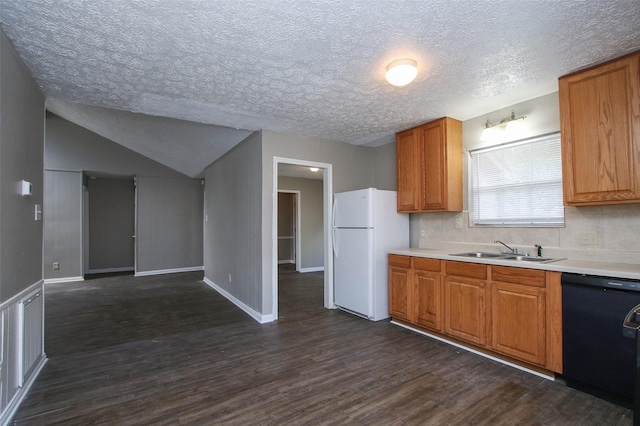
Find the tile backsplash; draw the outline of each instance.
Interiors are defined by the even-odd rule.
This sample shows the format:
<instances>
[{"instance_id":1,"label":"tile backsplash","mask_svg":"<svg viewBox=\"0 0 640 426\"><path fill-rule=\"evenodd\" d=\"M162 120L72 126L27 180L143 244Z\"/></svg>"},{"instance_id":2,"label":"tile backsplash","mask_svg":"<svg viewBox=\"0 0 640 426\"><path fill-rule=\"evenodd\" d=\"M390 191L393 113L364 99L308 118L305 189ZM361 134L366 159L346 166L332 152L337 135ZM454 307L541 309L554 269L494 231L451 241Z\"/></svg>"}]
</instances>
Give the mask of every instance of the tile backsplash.
<instances>
[{"instance_id":1,"label":"tile backsplash","mask_svg":"<svg viewBox=\"0 0 640 426\"><path fill-rule=\"evenodd\" d=\"M461 243L477 245L494 244L495 239L531 251L536 243L542 245L547 255L628 263L640 263L640 204L575 207L565 207L565 226L552 228L510 227L469 227L468 212L454 213L424 213L419 215L420 233L419 248L433 248ZM584 244L584 238L590 239L592 244ZM462 228L455 227L461 223Z\"/></svg>"}]
</instances>

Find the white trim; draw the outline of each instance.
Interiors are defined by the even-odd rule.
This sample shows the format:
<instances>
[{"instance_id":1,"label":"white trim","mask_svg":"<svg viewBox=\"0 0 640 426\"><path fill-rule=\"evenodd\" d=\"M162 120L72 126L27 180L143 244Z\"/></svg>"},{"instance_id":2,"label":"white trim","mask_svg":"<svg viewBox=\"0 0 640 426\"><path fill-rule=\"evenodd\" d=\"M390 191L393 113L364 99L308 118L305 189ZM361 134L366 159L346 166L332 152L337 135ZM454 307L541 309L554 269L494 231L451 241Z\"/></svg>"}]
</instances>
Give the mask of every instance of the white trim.
<instances>
[{"instance_id":1,"label":"white trim","mask_svg":"<svg viewBox=\"0 0 640 426\"><path fill-rule=\"evenodd\" d=\"M0 417L0 425L4 426L8 425L18 410L21 404L27 395L30 389L33 384L48 360L46 356L42 354L36 366L32 371L32 373L21 388L18 389L18 390Z\"/></svg>"},{"instance_id":2,"label":"white trim","mask_svg":"<svg viewBox=\"0 0 640 426\"><path fill-rule=\"evenodd\" d=\"M43 350L29 377L25 378L23 368L23 362L22 358L24 349L22 346L23 340L22 325L23 301L38 291L44 293L44 287L45 281L41 279L4 302L0 304L0 314L4 316L4 312L14 306L16 306L16 323L19 328L19 332L16 336L16 345L18 349L13 366L18 373L19 379L21 385L8 403L6 407L2 412L0 418L0 425L4 426L8 424L17 411L21 403L27 395L30 388L35 381L47 361L43 346ZM9 368L5 363L11 362L11 357L2 359L3 378ZM43 323L44 321L44 302L42 306L43 312ZM42 331L44 340L44 322ZM13 318L9 320L12 322Z\"/></svg>"},{"instance_id":3,"label":"white trim","mask_svg":"<svg viewBox=\"0 0 640 426\"><path fill-rule=\"evenodd\" d=\"M288 259L286 260L280 260L279 259L278 264L295 264L295 261L292 259Z\"/></svg>"},{"instance_id":4,"label":"white trim","mask_svg":"<svg viewBox=\"0 0 640 426\"><path fill-rule=\"evenodd\" d=\"M196 266L194 267L176 268L170 269L136 272L134 276L136 277L156 275L165 274L177 273L186 272L203 271L205 266Z\"/></svg>"},{"instance_id":5,"label":"white trim","mask_svg":"<svg viewBox=\"0 0 640 426\"><path fill-rule=\"evenodd\" d=\"M323 201L324 267L324 307L330 309L335 309L333 282L333 256L332 247L333 245L331 227L333 199L332 164L274 156L273 158L272 181L272 275L271 279L272 289L272 315L274 321L278 318L278 281L277 258L277 204L278 182L278 166L280 163L297 165L309 167L317 167L323 169Z\"/></svg>"},{"instance_id":6,"label":"white trim","mask_svg":"<svg viewBox=\"0 0 640 426\"><path fill-rule=\"evenodd\" d=\"M117 272L132 272L134 271L134 267L116 267L118 268L113 268L93 269L89 269L88 274L112 273Z\"/></svg>"},{"instance_id":7,"label":"white trim","mask_svg":"<svg viewBox=\"0 0 640 426\"><path fill-rule=\"evenodd\" d=\"M324 266L319 266L321 267L314 267L304 268L300 268L299 272L301 273L316 272L324 271Z\"/></svg>"},{"instance_id":8,"label":"white trim","mask_svg":"<svg viewBox=\"0 0 640 426\"><path fill-rule=\"evenodd\" d=\"M510 362L490 355L473 349L441 337L406 325L392 320L390 323L432 338L451 345L467 351L512 367L526 372L548 380L555 381L555 377L547 375L537 371Z\"/></svg>"},{"instance_id":9,"label":"white trim","mask_svg":"<svg viewBox=\"0 0 640 426\"><path fill-rule=\"evenodd\" d=\"M54 278L46 279L44 280L44 284L62 283L71 282L79 282L84 281L84 277L80 276L75 276L77 277L70 277Z\"/></svg>"},{"instance_id":10,"label":"white trim","mask_svg":"<svg viewBox=\"0 0 640 426\"><path fill-rule=\"evenodd\" d=\"M16 341L17 353L16 358L13 363L18 373L18 387L22 388L24 384L24 315L24 299L17 304L17 332Z\"/></svg>"},{"instance_id":11,"label":"white trim","mask_svg":"<svg viewBox=\"0 0 640 426\"><path fill-rule=\"evenodd\" d=\"M21 302L31 294L39 290L33 290L37 287L41 289L45 281L41 279L35 283L28 287L24 289L20 292L0 304L0 310L4 310L7 307L16 303L20 303Z\"/></svg>"},{"instance_id":12,"label":"white trim","mask_svg":"<svg viewBox=\"0 0 640 426\"><path fill-rule=\"evenodd\" d=\"M259 323L262 324L274 321L273 315L264 315L256 311L216 284L207 278L206 277L202 280L209 286L246 313Z\"/></svg>"}]
</instances>

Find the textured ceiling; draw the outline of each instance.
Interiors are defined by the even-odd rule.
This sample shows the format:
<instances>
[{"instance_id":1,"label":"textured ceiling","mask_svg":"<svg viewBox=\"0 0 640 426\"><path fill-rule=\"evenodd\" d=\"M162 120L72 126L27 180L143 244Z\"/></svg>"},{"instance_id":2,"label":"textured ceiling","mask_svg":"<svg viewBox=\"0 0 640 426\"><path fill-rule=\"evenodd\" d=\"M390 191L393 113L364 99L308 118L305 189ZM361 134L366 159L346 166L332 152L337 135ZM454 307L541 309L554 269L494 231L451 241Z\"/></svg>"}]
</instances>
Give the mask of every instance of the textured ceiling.
<instances>
[{"instance_id":1,"label":"textured ceiling","mask_svg":"<svg viewBox=\"0 0 640 426\"><path fill-rule=\"evenodd\" d=\"M217 125L208 130L222 134L208 143L218 145L211 151L225 151L252 130L265 129L302 134L370 146L392 142L394 132L445 115L464 120L557 90L557 76L640 48L640 2L636 0L459 0L390 1L374 0L270 0L256 1L220 0L113 0L107 1L1 0L0 22L49 100L54 112L128 147L191 175L202 165L189 156L188 140L181 140L180 125L168 135L164 130L149 131L159 123L143 114ZM400 89L384 82L385 67L391 60L408 56L418 61L419 75L415 82ZM207 161L218 157L209 155L194 154ZM186 157L178 167L175 155ZM234 128L245 130L232 137ZM125 122L122 129L111 128Z\"/></svg>"}]
</instances>

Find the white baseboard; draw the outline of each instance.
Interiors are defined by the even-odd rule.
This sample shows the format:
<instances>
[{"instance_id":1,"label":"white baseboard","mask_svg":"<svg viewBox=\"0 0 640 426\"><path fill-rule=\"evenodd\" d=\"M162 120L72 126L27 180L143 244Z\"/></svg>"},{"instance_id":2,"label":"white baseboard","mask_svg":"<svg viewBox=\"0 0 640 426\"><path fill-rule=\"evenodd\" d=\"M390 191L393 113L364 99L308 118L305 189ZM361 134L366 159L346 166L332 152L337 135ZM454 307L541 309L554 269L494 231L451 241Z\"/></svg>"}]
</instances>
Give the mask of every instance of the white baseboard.
<instances>
[{"instance_id":1,"label":"white baseboard","mask_svg":"<svg viewBox=\"0 0 640 426\"><path fill-rule=\"evenodd\" d=\"M295 264L295 261L291 259L287 260L280 260L279 259L278 264Z\"/></svg>"},{"instance_id":2,"label":"white baseboard","mask_svg":"<svg viewBox=\"0 0 640 426\"><path fill-rule=\"evenodd\" d=\"M85 279L81 276L77 276L75 277L71 277L55 278L45 279L44 282L45 284L60 283L83 281Z\"/></svg>"},{"instance_id":3,"label":"white baseboard","mask_svg":"<svg viewBox=\"0 0 640 426\"><path fill-rule=\"evenodd\" d=\"M304 268L300 268L299 272L301 273L316 272L324 272L324 266L320 266L322 267L314 267Z\"/></svg>"},{"instance_id":4,"label":"white baseboard","mask_svg":"<svg viewBox=\"0 0 640 426\"><path fill-rule=\"evenodd\" d=\"M473 353L492 360L529 373L548 380L555 381L555 377L544 374L539 372L499 358L490 355L473 349L430 333L406 325L392 320L390 323L412 331L429 337Z\"/></svg>"},{"instance_id":5,"label":"white baseboard","mask_svg":"<svg viewBox=\"0 0 640 426\"><path fill-rule=\"evenodd\" d=\"M207 278L206 277L202 280L212 288L235 305L241 309L255 320L262 324L272 322L275 320L274 314L264 315L256 311L216 284Z\"/></svg>"},{"instance_id":6,"label":"white baseboard","mask_svg":"<svg viewBox=\"0 0 640 426\"><path fill-rule=\"evenodd\" d=\"M8 425L17 411L24 399L27 395L31 387L40 373L48 359L43 353L35 367L30 375L1 415L0 420L0 425L4 426Z\"/></svg>"},{"instance_id":7,"label":"white baseboard","mask_svg":"<svg viewBox=\"0 0 640 426\"><path fill-rule=\"evenodd\" d=\"M197 266L195 267L191 267L179 268L159 270L146 271L136 272L135 277L147 276L165 274L177 273L186 272L203 271L205 267L201 266Z\"/></svg>"}]
</instances>

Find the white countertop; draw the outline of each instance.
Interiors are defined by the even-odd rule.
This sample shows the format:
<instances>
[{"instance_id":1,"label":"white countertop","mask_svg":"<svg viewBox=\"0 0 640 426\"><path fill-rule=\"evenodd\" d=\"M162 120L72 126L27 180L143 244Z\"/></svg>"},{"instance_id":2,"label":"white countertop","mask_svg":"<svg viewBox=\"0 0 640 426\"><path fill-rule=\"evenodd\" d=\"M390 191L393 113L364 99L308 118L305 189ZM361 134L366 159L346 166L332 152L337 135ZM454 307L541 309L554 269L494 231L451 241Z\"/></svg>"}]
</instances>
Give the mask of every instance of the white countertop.
<instances>
[{"instance_id":1,"label":"white countertop","mask_svg":"<svg viewBox=\"0 0 640 426\"><path fill-rule=\"evenodd\" d=\"M640 264L632 263L618 263L606 261L601 261L570 259L561 260L550 263L541 263L510 260L491 258L474 258L459 256L452 256L451 253L460 253L461 251L453 251L441 249L421 248L409 248L407 249L392 250L388 253L393 254L420 257L432 258L465 262L517 267L562 272L630 279L640 280Z\"/></svg>"}]
</instances>

